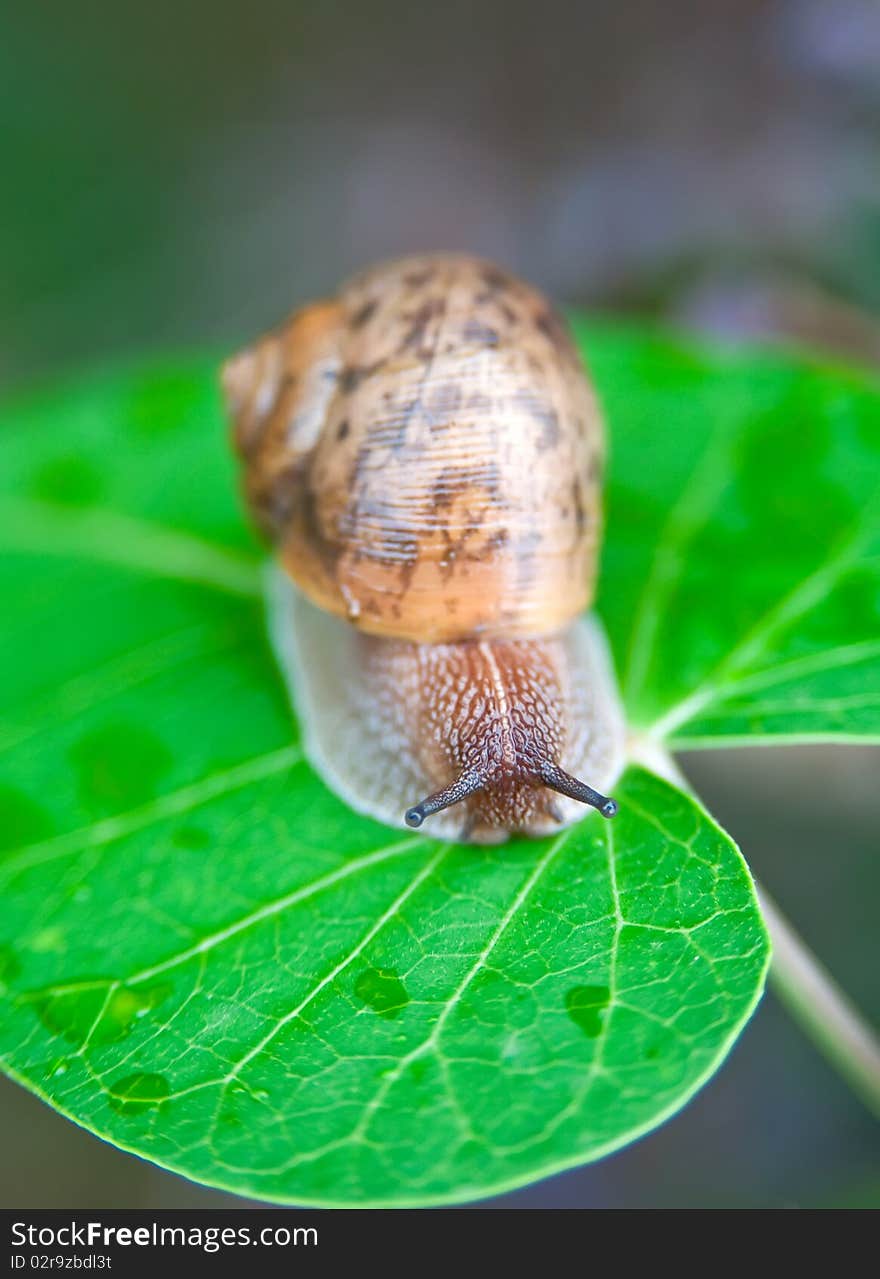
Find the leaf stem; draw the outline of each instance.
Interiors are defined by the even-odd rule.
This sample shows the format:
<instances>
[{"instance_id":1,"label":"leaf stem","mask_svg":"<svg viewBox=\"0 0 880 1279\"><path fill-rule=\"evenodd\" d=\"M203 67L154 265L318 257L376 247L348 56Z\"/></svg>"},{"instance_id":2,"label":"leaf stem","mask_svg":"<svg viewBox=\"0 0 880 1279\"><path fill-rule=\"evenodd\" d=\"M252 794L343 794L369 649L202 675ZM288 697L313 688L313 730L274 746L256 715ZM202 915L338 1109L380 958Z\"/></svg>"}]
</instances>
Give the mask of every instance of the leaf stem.
<instances>
[{"instance_id":1,"label":"leaf stem","mask_svg":"<svg viewBox=\"0 0 880 1279\"><path fill-rule=\"evenodd\" d=\"M880 1041L870 1025L798 934L763 887L756 882L759 901L773 947L769 978L777 995L802 1030L869 1108L880 1117ZM637 737L630 745L630 756L692 795L692 789L671 755L655 741Z\"/></svg>"},{"instance_id":2,"label":"leaf stem","mask_svg":"<svg viewBox=\"0 0 880 1279\"><path fill-rule=\"evenodd\" d=\"M773 943L773 954L769 976L776 993L791 1015L822 1053L874 1113L880 1116L880 1042L869 1024L782 914L765 890L759 884L758 895L765 921Z\"/></svg>"}]
</instances>

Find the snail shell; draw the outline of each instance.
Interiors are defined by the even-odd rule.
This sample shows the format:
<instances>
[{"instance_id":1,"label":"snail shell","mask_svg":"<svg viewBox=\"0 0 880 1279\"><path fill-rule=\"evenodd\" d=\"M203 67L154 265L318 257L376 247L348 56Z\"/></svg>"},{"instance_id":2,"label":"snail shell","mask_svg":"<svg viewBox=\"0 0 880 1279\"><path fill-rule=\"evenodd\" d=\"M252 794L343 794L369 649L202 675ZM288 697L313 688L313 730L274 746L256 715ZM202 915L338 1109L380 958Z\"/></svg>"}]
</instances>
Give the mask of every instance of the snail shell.
<instances>
[{"instance_id":1,"label":"snail shell","mask_svg":"<svg viewBox=\"0 0 880 1279\"><path fill-rule=\"evenodd\" d=\"M404 259L374 268L344 286L336 299L311 304L227 363L222 374L250 510L278 551L269 595L273 641L303 722L309 756L324 779L356 808L394 824L418 825L432 813L432 833L489 843L519 829L541 835L577 819L585 801L611 817L617 806L567 771L582 772L603 786L620 770L623 730L610 664L597 624L580 617L592 599L601 529L602 423L594 395L563 323L541 295L488 263L455 254ZM428 798L403 812L420 793Z\"/></svg>"},{"instance_id":2,"label":"snail shell","mask_svg":"<svg viewBox=\"0 0 880 1279\"><path fill-rule=\"evenodd\" d=\"M411 258L366 272L342 290L337 301L312 304L228 365L223 379L236 421L236 442L245 464L247 497L259 521L274 540L288 573L313 602L372 633L425 642L485 636L529 636L554 632L584 610L592 597L600 529L600 484L603 444L599 411L575 350L557 315L536 292L492 267L466 257Z\"/></svg>"}]
</instances>

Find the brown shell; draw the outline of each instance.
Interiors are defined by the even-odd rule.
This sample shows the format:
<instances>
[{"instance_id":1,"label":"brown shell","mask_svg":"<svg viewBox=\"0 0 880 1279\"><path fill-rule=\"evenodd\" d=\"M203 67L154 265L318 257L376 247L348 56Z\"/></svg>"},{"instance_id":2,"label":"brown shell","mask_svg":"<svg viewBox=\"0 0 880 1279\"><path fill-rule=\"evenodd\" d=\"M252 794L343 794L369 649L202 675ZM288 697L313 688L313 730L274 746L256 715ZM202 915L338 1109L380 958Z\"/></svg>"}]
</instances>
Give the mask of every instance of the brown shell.
<instances>
[{"instance_id":1,"label":"brown shell","mask_svg":"<svg viewBox=\"0 0 880 1279\"><path fill-rule=\"evenodd\" d=\"M556 632L591 602L601 526L602 423L591 387L562 321L539 293L488 263L455 254L408 258L374 268L345 285L336 300L312 303L225 366L223 382L235 424L235 442L244 464L246 493L255 517L274 541L290 576L314 602L371 633L432 642L475 636L526 636Z\"/></svg>"}]
</instances>

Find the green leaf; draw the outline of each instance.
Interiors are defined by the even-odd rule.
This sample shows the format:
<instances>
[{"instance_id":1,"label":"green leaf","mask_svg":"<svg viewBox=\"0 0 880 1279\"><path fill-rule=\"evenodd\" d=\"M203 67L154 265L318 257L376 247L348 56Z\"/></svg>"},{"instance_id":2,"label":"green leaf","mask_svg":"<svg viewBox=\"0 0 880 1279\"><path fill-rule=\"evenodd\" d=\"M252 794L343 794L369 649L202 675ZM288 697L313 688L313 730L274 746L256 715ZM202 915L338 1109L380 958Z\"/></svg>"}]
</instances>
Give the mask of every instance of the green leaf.
<instances>
[{"instance_id":1,"label":"green leaf","mask_svg":"<svg viewBox=\"0 0 880 1279\"><path fill-rule=\"evenodd\" d=\"M555 841L521 841L493 850L450 847L389 831L348 811L308 769L264 633L257 548L240 515L209 362L69 384L9 406L0 420L0 586L4 601L0 743L0 979L8 990L0 1014L0 1057L7 1071L74 1119L119 1144L202 1181L259 1197L300 1202L434 1203L483 1195L605 1153L662 1121L717 1067L761 992L768 946L747 872L735 848L693 799L635 767L614 788L622 811L612 825L592 816ZM590 354L614 433L602 609L627 686L629 713L644 732L665 719L676 743L809 734L877 735L869 697L877 687L867 585L876 557L877 395L855 378L778 360L751 361L680 350L658 337L597 331ZM809 528L799 485L811 491Z\"/></svg>"},{"instance_id":2,"label":"green leaf","mask_svg":"<svg viewBox=\"0 0 880 1279\"><path fill-rule=\"evenodd\" d=\"M0 1040L7 1069L62 1111L107 1138L189 1176L261 1198L300 1202L427 1203L484 1195L597 1156L629 1141L679 1107L718 1064L757 1000L768 949L746 869L731 842L687 796L638 769L620 783L622 813L614 824L591 818L554 840L481 851L397 836L345 813L286 748L117 820L8 855L1 873L19 924L5 952L10 990Z\"/></svg>"},{"instance_id":3,"label":"green leaf","mask_svg":"<svg viewBox=\"0 0 880 1279\"><path fill-rule=\"evenodd\" d=\"M609 330L584 337L613 429L608 528L598 606L611 634L630 722L652 736L689 749L766 740L880 740L880 393L869 376L825 369L782 356L726 353L692 348L661 336L634 340L631 333Z\"/></svg>"}]
</instances>

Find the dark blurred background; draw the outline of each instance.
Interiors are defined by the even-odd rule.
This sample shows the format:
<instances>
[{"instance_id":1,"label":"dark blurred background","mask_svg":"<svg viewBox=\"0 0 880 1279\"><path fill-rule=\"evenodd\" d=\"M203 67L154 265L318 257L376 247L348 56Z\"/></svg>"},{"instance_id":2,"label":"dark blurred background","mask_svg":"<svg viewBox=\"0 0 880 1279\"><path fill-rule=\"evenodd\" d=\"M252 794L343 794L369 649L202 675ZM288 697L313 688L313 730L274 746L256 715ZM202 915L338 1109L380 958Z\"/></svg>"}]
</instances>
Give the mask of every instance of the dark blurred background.
<instances>
[{"instance_id":1,"label":"dark blurred background","mask_svg":"<svg viewBox=\"0 0 880 1279\"><path fill-rule=\"evenodd\" d=\"M876 0L570 0L449 0L441 6L385 0L183 0L42 2L7 10L0 49L0 387L150 351L235 344L374 258L427 248L465 248L498 260L569 303L652 318L726 338L795 341L871 365L880 359L880 8ZM679 1118L616 1157L491 1202L524 1206L823 1206L880 1204L877 1127L770 996L722 1071ZM807 938L870 1016L880 1017L875 946L880 816L876 751L813 749L708 753L685 761L690 777ZM0 1201L4 1206L187 1207L241 1202L188 1184L90 1138L11 1084L0 1085Z\"/></svg>"}]
</instances>

